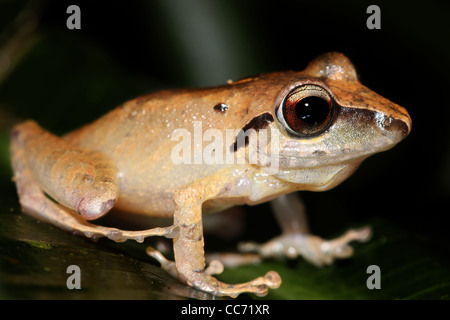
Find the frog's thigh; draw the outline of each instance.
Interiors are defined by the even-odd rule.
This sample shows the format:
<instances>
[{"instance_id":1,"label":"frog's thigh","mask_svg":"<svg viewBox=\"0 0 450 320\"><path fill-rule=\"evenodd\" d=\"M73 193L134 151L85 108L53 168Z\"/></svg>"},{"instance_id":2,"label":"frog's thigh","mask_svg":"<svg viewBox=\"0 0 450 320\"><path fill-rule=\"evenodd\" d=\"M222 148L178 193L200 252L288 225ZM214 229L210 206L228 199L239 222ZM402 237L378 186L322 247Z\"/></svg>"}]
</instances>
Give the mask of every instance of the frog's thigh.
<instances>
[{"instance_id":1,"label":"frog's thigh","mask_svg":"<svg viewBox=\"0 0 450 320\"><path fill-rule=\"evenodd\" d=\"M47 159L55 165L57 165L56 156L45 150L40 150L50 141L58 145L58 138L46 132L40 128L34 122L27 122L16 127L12 133L11 146L12 164L14 172L14 176L21 205L24 212L36 218L50 223L64 230L76 233L81 233L88 237L102 237L104 236L116 241L123 241L127 239L133 239L140 241L149 236L169 236L173 234L174 230L173 226L165 228L158 228L140 231L126 231L94 225L89 223L81 216L65 206L59 205L47 197L44 193L41 182L50 183L41 177L43 181L36 180L35 173L31 168L38 169L38 161L44 161L44 166ZM57 191L49 194L55 198L64 198L64 192ZM56 185L60 184L65 181L63 176L55 181ZM104 171L101 171L103 176L107 176L106 172L111 169L106 166ZM34 154L36 163L30 164ZM40 139L42 144L33 146L32 142L39 143ZM68 189L67 186L63 188L66 193ZM45 152L50 153L46 159Z\"/></svg>"},{"instance_id":2,"label":"frog's thigh","mask_svg":"<svg viewBox=\"0 0 450 320\"><path fill-rule=\"evenodd\" d=\"M87 150L74 145L42 129L33 121L27 121L14 128L12 134L12 142L15 152L21 154L15 156L16 161L21 161L29 170L32 176L42 189L46 193L57 202L79 213L87 220L96 219L108 212L114 205L118 195L118 185L114 163L105 155L100 152Z\"/></svg>"},{"instance_id":3,"label":"frog's thigh","mask_svg":"<svg viewBox=\"0 0 450 320\"><path fill-rule=\"evenodd\" d=\"M210 275L214 273L219 273L222 268L221 263L217 261L210 262L214 266L205 270L204 242L202 224L202 204L207 200L215 197L220 193L223 188L221 181L228 181L226 175L229 173L225 170L219 172L214 176L205 178L191 185L183 187L175 192L174 200L176 208L174 215L174 225L178 226L179 230L178 234L174 239L174 248L176 268L180 278L189 284L204 291L219 295L225 295L234 297L243 292L251 292L258 295L264 295L268 292L268 287L275 288L279 286L281 281L277 273L272 271L265 275L246 283L233 285L223 283Z\"/></svg>"}]
</instances>

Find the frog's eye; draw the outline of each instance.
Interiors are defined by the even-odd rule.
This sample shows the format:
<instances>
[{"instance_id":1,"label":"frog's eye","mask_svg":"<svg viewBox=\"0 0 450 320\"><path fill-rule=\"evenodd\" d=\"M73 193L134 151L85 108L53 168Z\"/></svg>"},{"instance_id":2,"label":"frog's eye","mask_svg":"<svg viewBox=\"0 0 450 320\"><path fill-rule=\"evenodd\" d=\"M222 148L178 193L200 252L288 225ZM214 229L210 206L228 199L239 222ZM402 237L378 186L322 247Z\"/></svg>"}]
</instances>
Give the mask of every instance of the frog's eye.
<instances>
[{"instance_id":1,"label":"frog's eye","mask_svg":"<svg viewBox=\"0 0 450 320\"><path fill-rule=\"evenodd\" d=\"M288 131L296 135L303 136L312 136L320 133L327 129L333 118L334 110L334 103L332 98L328 92L320 86L307 84L309 85L303 85L292 90L283 100L280 107L276 113L281 123L286 127Z\"/></svg>"}]
</instances>

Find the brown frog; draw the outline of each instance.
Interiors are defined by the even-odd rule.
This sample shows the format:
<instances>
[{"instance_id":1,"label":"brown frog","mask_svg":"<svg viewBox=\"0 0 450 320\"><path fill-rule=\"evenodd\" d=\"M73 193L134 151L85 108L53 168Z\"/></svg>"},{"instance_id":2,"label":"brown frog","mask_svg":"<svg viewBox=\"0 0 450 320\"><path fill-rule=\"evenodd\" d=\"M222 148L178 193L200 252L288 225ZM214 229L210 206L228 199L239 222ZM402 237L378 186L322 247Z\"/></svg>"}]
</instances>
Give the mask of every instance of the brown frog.
<instances>
[{"instance_id":1,"label":"brown frog","mask_svg":"<svg viewBox=\"0 0 450 320\"><path fill-rule=\"evenodd\" d=\"M235 297L243 291L265 296L269 288L278 288L282 279L273 271L244 284L224 284L211 275L222 272L223 264L234 263L239 256L220 256L224 261L213 260L206 269L205 262L202 214L222 210L230 206L244 204L252 205L273 200L275 212L283 231L282 235L264 244L247 243L240 248L245 252L241 261L283 256L294 257L301 256L318 266L332 263L335 258L344 258L351 255L350 240L366 241L371 233L369 228L350 230L339 238L328 241L308 233L302 204L292 196L292 192L302 190L323 191L334 187L350 176L368 156L391 148L407 136L411 128L411 119L404 108L378 95L359 83L353 64L341 53L328 53L317 58L303 71L276 72L245 79L215 88L161 91L129 101L94 122L60 138L44 130L33 121L27 121L13 128L11 142L12 163L20 202L24 212L65 230L92 238L107 237L115 241L136 240L140 242L151 235L173 238L175 262L168 261L156 250L149 248L148 253L160 261L164 269L191 286L214 294ZM130 231L96 225L88 221L101 217L113 208L154 217L173 217L173 225L139 231Z\"/></svg>"}]
</instances>

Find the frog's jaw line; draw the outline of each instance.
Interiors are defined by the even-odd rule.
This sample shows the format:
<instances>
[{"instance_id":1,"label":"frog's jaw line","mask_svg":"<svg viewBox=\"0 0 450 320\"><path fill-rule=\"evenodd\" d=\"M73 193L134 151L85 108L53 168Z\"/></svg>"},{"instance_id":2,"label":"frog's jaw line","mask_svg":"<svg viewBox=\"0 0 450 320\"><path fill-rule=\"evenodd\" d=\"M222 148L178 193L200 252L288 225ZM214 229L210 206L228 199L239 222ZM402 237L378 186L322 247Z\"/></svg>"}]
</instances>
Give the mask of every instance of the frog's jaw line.
<instances>
[{"instance_id":1,"label":"frog's jaw line","mask_svg":"<svg viewBox=\"0 0 450 320\"><path fill-rule=\"evenodd\" d=\"M311 168L296 170L281 170L276 176L279 180L294 187L298 191L326 191L338 185L354 173L362 162L366 157L354 160L353 160L346 163L334 166Z\"/></svg>"}]
</instances>

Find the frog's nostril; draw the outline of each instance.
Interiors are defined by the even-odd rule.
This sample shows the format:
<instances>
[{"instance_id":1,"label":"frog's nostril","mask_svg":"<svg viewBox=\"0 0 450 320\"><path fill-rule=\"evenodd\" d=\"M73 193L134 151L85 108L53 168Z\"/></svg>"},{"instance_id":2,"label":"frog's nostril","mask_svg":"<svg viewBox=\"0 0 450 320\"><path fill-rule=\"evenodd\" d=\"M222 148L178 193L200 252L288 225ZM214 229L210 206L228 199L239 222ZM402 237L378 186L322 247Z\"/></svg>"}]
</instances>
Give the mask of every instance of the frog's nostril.
<instances>
[{"instance_id":1,"label":"frog's nostril","mask_svg":"<svg viewBox=\"0 0 450 320\"><path fill-rule=\"evenodd\" d=\"M398 119L388 118L384 121L383 125L385 129L391 132L401 133L402 138L406 137L409 134L410 130L410 124Z\"/></svg>"}]
</instances>

